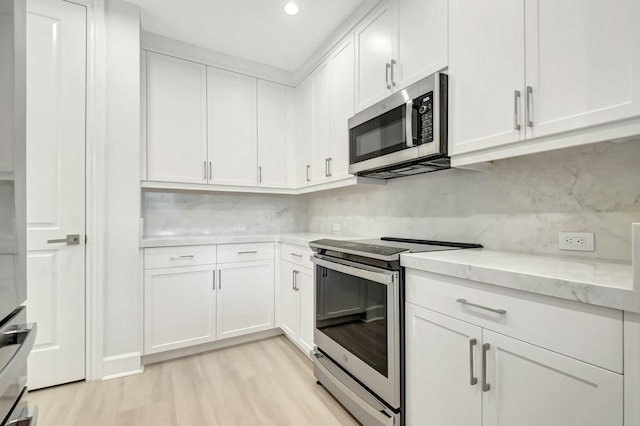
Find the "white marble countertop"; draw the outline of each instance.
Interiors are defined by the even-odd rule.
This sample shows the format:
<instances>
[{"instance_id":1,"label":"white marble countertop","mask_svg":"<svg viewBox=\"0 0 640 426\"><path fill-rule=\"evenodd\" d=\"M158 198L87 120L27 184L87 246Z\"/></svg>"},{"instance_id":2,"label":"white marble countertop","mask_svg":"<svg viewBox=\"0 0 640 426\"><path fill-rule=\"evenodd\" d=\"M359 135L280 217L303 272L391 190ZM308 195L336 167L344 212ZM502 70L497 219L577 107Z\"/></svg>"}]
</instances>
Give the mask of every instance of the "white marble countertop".
<instances>
[{"instance_id":1,"label":"white marble countertop","mask_svg":"<svg viewBox=\"0 0 640 426\"><path fill-rule=\"evenodd\" d=\"M640 291L634 290L633 269L631 263L617 263L609 261L570 257L533 255L493 251L484 249L463 250L409 254L401 256L401 264L406 267L495 285L585 303L640 313Z\"/></svg>"},{"instance_id":2,"label":"white marble countertop","mask_svg":"<svg viewBox=\"0 0 640 426\"><path fill-rule=\"evenodd\" d=\"M339 239L352 239L365 238L338 234L332 234L302 232L298 233L268 234L241 234L219 235L179 235L143 237L140 241L140 248L164 247L198 245L228 244L237 243L262 242L281 242L304 246L308 246L309 242L315 240L324 238Z\"/></svg>"}]
</instances>

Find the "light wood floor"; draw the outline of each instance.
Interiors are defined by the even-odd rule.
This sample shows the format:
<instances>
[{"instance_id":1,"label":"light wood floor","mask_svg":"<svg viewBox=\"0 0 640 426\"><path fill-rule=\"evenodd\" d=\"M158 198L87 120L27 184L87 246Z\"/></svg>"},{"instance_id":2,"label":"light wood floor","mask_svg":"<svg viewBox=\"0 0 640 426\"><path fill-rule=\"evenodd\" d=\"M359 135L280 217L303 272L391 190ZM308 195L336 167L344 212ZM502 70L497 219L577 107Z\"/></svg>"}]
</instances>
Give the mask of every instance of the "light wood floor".
<instances>
[{"instance_id":1,"label":"light wood floor","mask_svg":"<svg viewBox=\"0 0 640 426\"><path fill-rule=\"evenodd\" d=\"M311 362L283 336L273 338L180 359L147 366L143 374L101 382L82 382L31 392L29 396L30 402L39 406L38 426L88 426L145 426L186 425L190 426L279 425L359 425L314 379Z\"/></svg>"}]
</instances>

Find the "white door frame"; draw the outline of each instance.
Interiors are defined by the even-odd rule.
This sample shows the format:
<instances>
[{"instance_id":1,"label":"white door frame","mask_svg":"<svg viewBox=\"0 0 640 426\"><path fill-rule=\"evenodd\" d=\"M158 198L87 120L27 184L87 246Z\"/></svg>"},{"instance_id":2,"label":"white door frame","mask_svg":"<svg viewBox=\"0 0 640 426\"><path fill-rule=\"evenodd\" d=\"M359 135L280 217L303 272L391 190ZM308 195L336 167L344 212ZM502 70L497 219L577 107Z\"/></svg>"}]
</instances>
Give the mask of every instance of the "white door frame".
<instances>
[{"instance_id":1,"label":"white door frame","mask_svg":"<svg viewBox=\"0 0 640 426\"><path fill-rule=\"evenodd\" d=\"M106 69L105 0L64 0L87 7L86 129L86 233L87 237L85 275L86 298L85 302L86 352L86 381L101 380L103 376L104 332L104 310L105 242L106 238L105 219L99 212L103 212L106 202L106 131L105 126L106 104Z\"/></svg>"}]
</instances>

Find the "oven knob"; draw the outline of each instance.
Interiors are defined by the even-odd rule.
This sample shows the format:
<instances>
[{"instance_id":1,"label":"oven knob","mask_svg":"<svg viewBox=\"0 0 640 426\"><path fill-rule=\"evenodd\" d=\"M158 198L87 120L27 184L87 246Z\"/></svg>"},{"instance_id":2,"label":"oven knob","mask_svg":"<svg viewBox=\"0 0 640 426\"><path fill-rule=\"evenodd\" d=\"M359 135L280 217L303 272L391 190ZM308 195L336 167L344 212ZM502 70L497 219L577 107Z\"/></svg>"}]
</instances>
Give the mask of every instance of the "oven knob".
<instances>
[{"instance_id":1,"label":"oven knob","mask_svg":"<svg viewBox=\"0 0 640 426\"><path fill-rule=\"evenodd\" d=\"M343 355L342 359L343 359L344 362L348 362L348 358L347 355Z\"/></svg>"},{"instance_id":2,"label":"oven knob","mask_svg":"<svg viewBox=\"0 0 640 426\"><path fill-rule=\"evenodd\" d=\"M419 109L419 113L422 114L426 113L428 108L427 107L426 105L422 105Z\"/></svg>"}]
</instances>

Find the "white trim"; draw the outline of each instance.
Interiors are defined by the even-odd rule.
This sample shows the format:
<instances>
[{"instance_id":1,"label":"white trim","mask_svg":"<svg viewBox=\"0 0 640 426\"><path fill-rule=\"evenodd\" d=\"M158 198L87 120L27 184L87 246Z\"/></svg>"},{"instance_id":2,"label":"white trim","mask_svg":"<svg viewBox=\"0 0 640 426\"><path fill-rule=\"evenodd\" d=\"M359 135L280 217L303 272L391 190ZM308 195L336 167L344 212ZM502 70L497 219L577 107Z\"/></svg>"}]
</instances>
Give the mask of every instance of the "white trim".
<instances>
[{"instance_id":1,"label":"white trim","mask_svg":"<svg viewBox=\"0 0 640 426\"><path fill-rule=\"evenodd\" d=\"M141 356L140 352L133 352L114 356L105 357L102 359L104 376L101 380L107 380L141 373L145 370L141 363Z\"/></svg>"},{"instance_id":2,"label":"white trim","mask_svg":"<svg viewBox=\"0 0 640 426\"><path fill-rule=\"evenodd\" d=\"M635 426L640 425L640 394L640 364L638 361L640 358L640 315L629 312L624 312L624 426Z\"/></svg>"},{"instance_id":3,"label":"white trim","mask_svg":"<svg viewBox=\"0 0 640 426\"><path fill-rule=\"evenodd\" d=\"M86 343L86 380L90 381L102 379L104 370L103 360L104 346L104 296L103 291L105 271L104 263L105 237L105 221L100 212L104 212L106 192L106 171L105 110L106 60L104 0L82 0L87 8L87 77L86 122L86 226L87 239L86 252Z\"/></svg>"}]
</instances>

